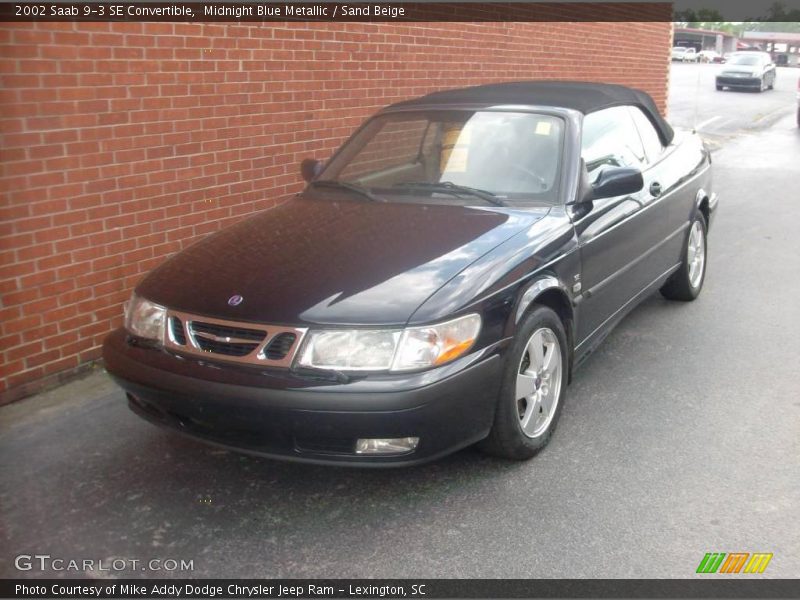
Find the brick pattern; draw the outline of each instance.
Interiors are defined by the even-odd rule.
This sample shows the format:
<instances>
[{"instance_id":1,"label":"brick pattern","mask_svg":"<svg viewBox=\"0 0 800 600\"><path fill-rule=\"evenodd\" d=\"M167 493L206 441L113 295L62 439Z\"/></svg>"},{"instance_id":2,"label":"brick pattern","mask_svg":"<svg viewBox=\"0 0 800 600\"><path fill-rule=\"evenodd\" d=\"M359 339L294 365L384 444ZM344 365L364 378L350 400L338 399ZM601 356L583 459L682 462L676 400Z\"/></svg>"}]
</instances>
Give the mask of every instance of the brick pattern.
<instances>
[{"instance_id":1,"label":"brick pattern","mask_svg":"<svg viewBox=\"0 0 800 600\"><path fill-rule=\"evenodd\" d=\"M386 104L441 89L488 82L540 78L596 80L628 84L649 91L665 109L671 26L670 22L624 23L427 23L406 24L306 23L275 24L147 23L0 23L0 401L12 399L43 377L74 369L99 357L102 338L121 323L123 302L142 275L194 240L281 201L301 188L297 165L304 156L326 157L369 115Z\"/></svg>"}]
</instances>

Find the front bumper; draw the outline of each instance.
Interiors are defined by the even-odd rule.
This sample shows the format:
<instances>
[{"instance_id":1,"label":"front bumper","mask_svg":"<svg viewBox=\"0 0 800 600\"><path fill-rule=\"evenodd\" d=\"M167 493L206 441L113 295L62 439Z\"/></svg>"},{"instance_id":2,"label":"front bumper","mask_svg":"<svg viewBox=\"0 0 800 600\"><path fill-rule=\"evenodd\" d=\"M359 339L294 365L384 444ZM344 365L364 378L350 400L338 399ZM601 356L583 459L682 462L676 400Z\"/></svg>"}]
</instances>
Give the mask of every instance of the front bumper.
<instances>
[{"instance_id":1,"label":"front bumper","mask_svg":"<svg viewBox=\"0 0 800 600\"><path fill-rule=\"evenodd\" d=\"M760 88L762 79L754 77L742 77L718 76L716 79L716 85L728 87L751 88Z\"/></svg>"},{"instance_id":2,"label":"front bumper","mask_svg":"<svg viewBox=\"0 0 800 600\"><path fill-rule=\"evenodd\" d=\"M130 345L125 330L116 330L105 340L103 352L107 370L127 393L130 408L144 419L215 444L265 456L307 462L378 466L403 466L432 460L476 442L487 435L492 424L501 375L503 343L456 361L447 366L422 373L363 378L347 382L313 380L277 370L267 371L216 362L211 363L175 355L163 350ZM416 450L402 455L361 455L354 453L357 438L395 438L420 437Z\"/></svg>"}]
</instances>

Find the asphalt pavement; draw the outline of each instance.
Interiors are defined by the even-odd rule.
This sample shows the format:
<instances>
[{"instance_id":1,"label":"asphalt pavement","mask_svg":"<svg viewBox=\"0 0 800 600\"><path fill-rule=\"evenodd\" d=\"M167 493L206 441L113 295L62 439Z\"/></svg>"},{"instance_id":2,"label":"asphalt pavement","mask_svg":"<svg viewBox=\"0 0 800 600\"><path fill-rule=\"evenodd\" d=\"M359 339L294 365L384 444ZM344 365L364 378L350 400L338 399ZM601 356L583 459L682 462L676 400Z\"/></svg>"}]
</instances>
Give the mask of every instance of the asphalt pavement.
<instances>
[{"instance_id":1,"label":"asphalt pavement","mask_svg":"<svg viewBox=\"0 0 800 600\"><path fill-rule=\"evenodd\" d=\"M696 105L698 123L723 115L706 126L715 134L715 182L722 201L710 234L708 274L703 294L693 303L668 302L656 294L631 313L576 374L555 436L549 447L531 462L514 463L488 458L472 448L419 468L379 471L288 464L215 449L149 425L127 411L122 393L100 372L53 391L0 409L0 576L43 576L39 570L17 572L13 559L24 552L78 559L192 559L194 571L118 572L111 575L218 577L632 577L691 578L706 552L773 552L765 577L800 577L800 335L800 236L796 235L800 218L800 133L794 122L795 98L786 94L800 70L778 76L779 90L762 94L699 90L696 103L687 91L698 72L701 79L714 67L681 64L674 69L671 114L680 126ZM80 572L59 571L47 576L81 576Z\"/></svg>"},{"instance_id":2,"label":"asphalt pavement","mask_svg":"<svg viewBox=\"0 0 800 600\"><path fill-rule=\"evenodd\" d=\"M668 102L670 121L677 126L689 129L697 129L709 142L714 150L741 134L765 130L774 124L789 112L796 110L797 103L796 96L800 69L787 67L777 67L775 88L761 93L748 90L716 90L715 76L726 67L719 64L673 63L670 76L670 90Z\"/></svg>"}]
</instances>

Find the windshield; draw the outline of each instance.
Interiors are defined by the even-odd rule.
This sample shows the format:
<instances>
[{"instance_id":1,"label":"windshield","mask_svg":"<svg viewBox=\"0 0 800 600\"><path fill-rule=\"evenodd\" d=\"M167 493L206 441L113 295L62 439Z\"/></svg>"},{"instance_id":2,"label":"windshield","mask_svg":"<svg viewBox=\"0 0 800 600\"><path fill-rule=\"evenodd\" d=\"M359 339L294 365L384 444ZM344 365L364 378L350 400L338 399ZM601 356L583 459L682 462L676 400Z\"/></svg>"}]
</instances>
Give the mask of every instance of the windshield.
<instances>
[{"instance_id":1,"label":"windshield","mask_svg":"<svg viewBox=\"0 0 800 600\"><path fill-rule=\"evenodd\" d=\"M437 203L486 203L520 205L528 203L555 203L558 199L558 185L563 143L564 123L561 118L538 113L454 110L429 110L379 115L353 136L320 175L317 182L334 182L356 186L387 201L433 201Z\"/></svg>"},{"instance_id":2,"label":"windshield","mask_svg":"<svg viewBox=\"0 0 800 600\"><path fill-rule=\"evenodd\" d=\"M732 65L746 65L751 66L760 65L763 61L762 57L751 55L738 55L730 58L731 59L727 62Z\"/></svg>"}]
</instances>

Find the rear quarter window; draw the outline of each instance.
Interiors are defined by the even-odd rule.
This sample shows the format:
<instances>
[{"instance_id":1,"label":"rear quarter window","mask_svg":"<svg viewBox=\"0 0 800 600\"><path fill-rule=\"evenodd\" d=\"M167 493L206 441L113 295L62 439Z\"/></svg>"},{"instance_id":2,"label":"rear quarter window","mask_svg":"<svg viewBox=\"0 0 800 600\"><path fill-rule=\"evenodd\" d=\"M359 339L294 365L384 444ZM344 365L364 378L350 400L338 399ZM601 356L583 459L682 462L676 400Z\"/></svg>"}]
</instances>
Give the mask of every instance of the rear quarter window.
<instances>
[{"instance_id":1,"label":"rear quarter window","mask_svg":"<svg viewBox=\"0 0 800 600\"><path fill-rule=\"evenodd\" d=\"M657 131L650 120L640 108L636 107L629 107L630 112L641 138L648 162L652 163L658 160L664 150L663 145Z\"/></svg>"}]
</instances>

